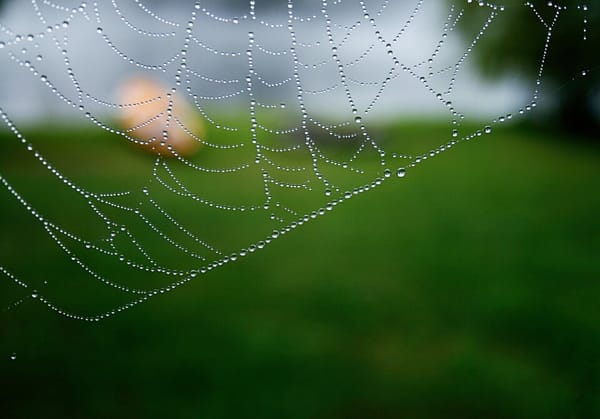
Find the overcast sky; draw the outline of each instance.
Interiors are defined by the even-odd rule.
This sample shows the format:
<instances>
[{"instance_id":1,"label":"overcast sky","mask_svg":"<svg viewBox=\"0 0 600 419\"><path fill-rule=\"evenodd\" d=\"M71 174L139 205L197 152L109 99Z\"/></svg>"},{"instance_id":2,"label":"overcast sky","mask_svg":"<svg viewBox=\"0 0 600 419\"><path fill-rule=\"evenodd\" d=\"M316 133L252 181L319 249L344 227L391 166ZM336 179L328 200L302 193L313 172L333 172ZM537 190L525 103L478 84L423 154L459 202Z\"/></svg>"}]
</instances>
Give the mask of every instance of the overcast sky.
<instances>
[{"instance_id":1,"label":"overcast sky","mask_svg":"<svg viewBox=\"0 0 600 419\"><path fill-rule=\"evenodd\" d=\"M0 40L7 44L0 51L0 104L18 119L66 115L68 108L30 71L11 58L11 54L22 62L29 61L70 99L77 99L77 92L67 73L64 58L52 39L52 34L61 41L68 37L69 64L83 91L108 102L114 101L114 93L119 81L136 72L153 75L172 85L180 59L166 66L164 71L147 71L129 62L129 57L140 63L152 65L166 61L181 49L185 26L191 12L191 1L145 1L138 4L133 0L116 1L120 15L109 1L100 2L101 23L97 23L91 7L69 18L69 12L40 6L47 23L43 24L35 14L29 1L8 1L0 14ZM292 42L286 25L287 11L278 6L286 3L257 0L256 19L252 20L246 0L214 0L202 2L208 11L214 11L218 18L235 19L237 23L215 21L201 12L194 29L194 34L204 47L194 46L188 53L189 67L211 78L232 79L243 78L247 71L248 31L256 32L256 43L271 51L288 51ZM346 69L352 79L368 81L370 85L352 87L355 99L365 110L381 86L372 82L383 82L393 64L384 44L377 39L374 28L358 7L345 7L331 7L335 35L341 43L348 27L360 22L338 53L345 64L353 62L367 51L366 57ZM465 114L477 117L494 117L519 108L530 93L517 79L509 78L494 83L483 81L468 60L459 74L455 89L448 98ZM426 2L397 43L393 43L393 53L404 65L411 66L428 59L440 40L448 10L441 2ZM428 114L448 114L447 109L411 75L395 74L371 115L399 117ZM309 23L295 22L296 35L301 42L319 42L318 47L301 50L303 62L316 63L331 58L324 22L320 14L319 2L299 2L303 7L295 10L299 16L310 18L313 14L320 17ZM387 41L402 29L416 2L410 1L387 9L380 17L376 15L380 2L368 2L379 31ZM290 78L292 71L290 55L274 56L256 51L254 65L264 80L272 83ZM464 39L452 34L447 37L432 71L457 63L465 49ZM323 66L315 69L303 69L301 76L306 90L318 90L336 83L339 75ZM312 109L322 113L349 108L342 88L315 97ZM204 95L227 95L235 91L234 86L207 83L194 79L193 89ZM260 94L275 102L288 100L291 90L282 88L263 88ZM39 38L49 24L61 23L66 18L69 24ZM442 91L448 79L444 75L430 79ZM224 52L241 53L234 57L209 52L206 47ZM282 24L283 28L268 28L256 22L264 20L272 24ZM427 66L415 67L416 73L428 75ZM103 108L84 103L95 112L103 112ZM138 28L151 36L142 36L131 28ZM151 34L172 33L176 36L158 37ZM79 1L62 1L71 8ZM21 34L25 40L15 42L15 34ZM29 33L36 36L31 42L25 39ZM103 35L108 37L115 49L111 49ZM97 30L99 24L104 29L101 35ZM125 60L117 51L127 54Z\"/></svg>"}]
</instances>

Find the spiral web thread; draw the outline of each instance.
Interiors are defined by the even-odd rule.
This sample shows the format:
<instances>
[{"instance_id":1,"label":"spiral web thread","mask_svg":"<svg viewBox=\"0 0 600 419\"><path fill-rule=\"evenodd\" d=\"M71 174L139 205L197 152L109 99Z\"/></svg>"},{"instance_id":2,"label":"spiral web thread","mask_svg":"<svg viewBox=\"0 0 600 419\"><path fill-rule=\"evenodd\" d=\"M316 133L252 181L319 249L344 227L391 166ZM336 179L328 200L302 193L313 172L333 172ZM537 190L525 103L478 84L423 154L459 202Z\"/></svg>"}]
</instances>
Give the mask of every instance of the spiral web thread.
<instances>
[{"instance_id":1,"label":"spiral web thread","mask_svg":"<svg viewBox=\"0 0 600 419\"><path fill-rule=\"evenodd\" d=\"M93 191L61 171L12 121L5 107L0 107L0 120L12 133L14 147L19 147L62 187L67 189L73 202L82 203L98 227L92 233L42 211L0 172L0 184L31 216L79 274L78 281L92 281L125 297L114 306L96 313L70 311L53 298L51 280L39 278L26 279L5 266L0 266L0 273L26 292L6 309L13 310L23 302L35 300L66 317L95 322L170 291L214 269L261 249L307 222L330 212L337 206L394 178L403 178L413 168L462 142L489 134L495 126L513 118L513 113L502 114L474 132L461 132L461 123L466 117L452 101L457 82L472 51L506 8L486 2L457 1L450 6L438 40L422 61L408 62L403 59L404 41L430 1L420 0L398 10L397 1L316 1L313 8L289 0L280 11L262 16L254 0L249 2L246 12L238 16L224 16L209 2L189 3L187 18L179 21L165 17L142 0L95 2L32 0L30 5L38 21L30 26L39 30L21 33L0 25L0 55L29 74L33 83L42 83L55 101L86 123L125 142L143 143L154 148L156 155L144 180L128 191ZM380 141L369 127L370 117L387 96L402 94L395 82L401 79L415 83L450 115L448 139L419 153L404 153L401 142ZM167 79L168 87L164 94L138 103L119 103L93 85L72 62L81 59L69 46L84 30L94 34L98 51L102 48L122 67ZM565 7L553 3L537 5L529 2L510 7L528 7L548 35L541 42L538 77L528 102L514 111L515 117L535 107L553 31ZM239 242L227 243L219 227L207 232L170 211L163 197L179 201L209 222L214 214L227 219L222 225L254 223L269 229L229 235L241 238ZM454 34L461 18L474 8L487 11L481 27L454 61L443 60L447 38ZM123 40L114 29L119 26L128 30L129 36L170 45L170 56L150 63L136 59L136 53L120 45ZM112 111L146 106L159 101L162 111L141 125L122 130L107 115ZM178 116L174 97L183 94L218 138L195 134ZM184 157L169 142L170 131L176 125L203 146L199 154L216 156L211 160ZM210 197L205 185L238 185L241 179L252 179L253 193L231 193L230 201L221 194ZM135 131L158 120L164 126L161 136L142 139L135 136ZM218 47L219 33L239 33L238 50ZM338 98L336 114L321 117L321 108L331 97ZM161 260L161 247L177 253L180 267ZM216 74L202 68L208 60L220 60L223 73ZM268 72L274 67L287 69L286 76L277 80L269 79ZM62 62L59 73L43 67L51 56ZM394 15L394 32L380 28L379 21ZM226 120L228 104L245 110ZM385 66L374 70L373 56L384 57ZM111 263L123 274L107 274L103 268ZM317 196L318 206L305 205L305 196ZM287 47L275 50L268 45L273 38ZM149 280L126 281L132 271ZM355 47L357 38L370 40L367 46Z\"/></svg>"}]
</instances>

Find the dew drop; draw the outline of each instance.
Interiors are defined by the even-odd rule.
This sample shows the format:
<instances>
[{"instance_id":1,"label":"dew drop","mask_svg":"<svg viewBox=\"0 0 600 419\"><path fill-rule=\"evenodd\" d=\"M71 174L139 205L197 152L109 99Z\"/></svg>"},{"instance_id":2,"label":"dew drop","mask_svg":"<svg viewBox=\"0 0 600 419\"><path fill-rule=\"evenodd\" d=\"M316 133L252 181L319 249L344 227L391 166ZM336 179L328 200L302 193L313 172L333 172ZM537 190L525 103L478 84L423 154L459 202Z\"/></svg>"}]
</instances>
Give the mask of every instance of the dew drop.
<instances>
[{"instance_id":1,"label":"dew drop","mask_svg":"<svg viewBox=\"0 0 600 419\"><path fill-rule=\"evenodd\" d=\"M397 176L400 178L404 178L406 175L406 169L404 168L398 168L397 172Z\"/></svg>"}]
</instances>

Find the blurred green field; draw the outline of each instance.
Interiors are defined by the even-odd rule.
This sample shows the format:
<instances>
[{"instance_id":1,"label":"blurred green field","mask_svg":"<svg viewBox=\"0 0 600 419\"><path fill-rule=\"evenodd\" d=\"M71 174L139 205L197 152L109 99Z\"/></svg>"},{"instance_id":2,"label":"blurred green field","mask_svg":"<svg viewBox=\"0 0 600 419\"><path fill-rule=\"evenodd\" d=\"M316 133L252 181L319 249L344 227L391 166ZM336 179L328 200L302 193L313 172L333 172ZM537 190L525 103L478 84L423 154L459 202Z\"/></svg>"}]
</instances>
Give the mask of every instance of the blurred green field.
<instances>
[{"instance_id":1,"label":"blurred green field","mask_svg":"<svg viewBox=\"0 0 600 419\"><path fill-rule=\"evenodd\" d=\"M407 178L390 182L340 206L331 214L309 223L260 252L223 267L182 288L95 325L61 318L32 299L1 316L0 376L2 381L1 418L191 418L600 418L600 221L600 148L591 144L514 125L457 148L412 170ZM59 168L72 168L92 188L95 176L102 175L104 185L117 185L136 176L147 158L131 149L112 146L110 138L47 128L50 159ZM31 217L2 189L0 201L1 263L32 277L74 281L62 260L45 255L46 242L37 241ZM5 146L0 153L0 173L26 190L39 192L48 202L59 198L44 195L44 177L29 170L28 165ZM390 138L398 131L415 138L439 135L446 129L430 122L388 128ZM2 293L15 292L3 277ZM69 212L70 208L56 204L57 210ZM14 142L6 132L0 140Z\"/></svg>"}]
</instances>

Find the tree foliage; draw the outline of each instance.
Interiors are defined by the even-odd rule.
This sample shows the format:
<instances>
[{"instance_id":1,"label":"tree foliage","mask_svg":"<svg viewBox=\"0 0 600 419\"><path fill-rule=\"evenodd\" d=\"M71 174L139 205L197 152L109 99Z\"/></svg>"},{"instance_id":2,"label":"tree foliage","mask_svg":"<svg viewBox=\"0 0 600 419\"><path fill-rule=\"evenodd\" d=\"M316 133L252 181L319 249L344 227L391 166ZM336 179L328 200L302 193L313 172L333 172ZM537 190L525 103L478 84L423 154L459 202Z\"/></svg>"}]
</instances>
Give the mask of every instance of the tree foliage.
<instances>
[{"instance_id":1,"label":"tree foliage","mask_svg":"<svg viewBox=\"0 0 600 419\"><path fill-rule=\"evenodd\" d=\"M569 129L598 135L600 120L598 101L600 97L600 25L600 0L561 0L554 2L530 1L533 7L523 2L509 2L497 16L481 38L479 47L473 50L475 60L485 74L492 77L514 72L535 80L540 70L540 63L545 54L542 91L556 104L546 115L550 119ZM479 31L492 12L491 8L473 3L466 5L469 9L458 27L469 38ZM550 35L549 50L545 51L545 39ZM549 35L547 26L553 28ZM562 8L557 14L557 7Z\"/></svg>"}]
</instances>

